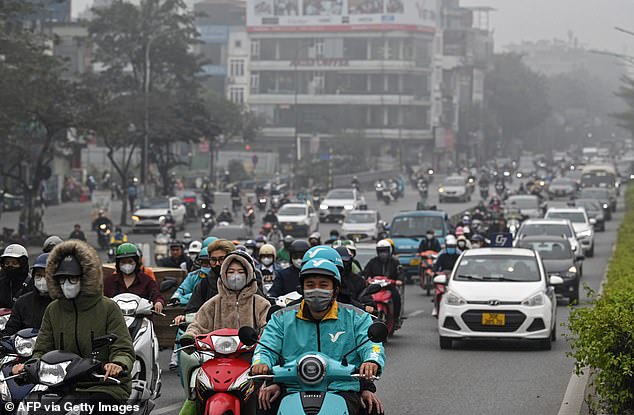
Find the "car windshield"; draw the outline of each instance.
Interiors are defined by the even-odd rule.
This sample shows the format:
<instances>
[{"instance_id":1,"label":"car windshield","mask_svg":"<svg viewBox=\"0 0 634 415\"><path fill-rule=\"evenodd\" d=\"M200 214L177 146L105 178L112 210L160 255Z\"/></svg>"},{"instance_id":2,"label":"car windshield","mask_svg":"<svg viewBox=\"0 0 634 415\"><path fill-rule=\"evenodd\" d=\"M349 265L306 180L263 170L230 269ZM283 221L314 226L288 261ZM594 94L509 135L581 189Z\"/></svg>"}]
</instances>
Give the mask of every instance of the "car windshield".
<instances>
[{"instance_id":1,"label":"car windshield","mask_svg":"<svg viewBox=\"0 0 634 415\"><path fill-rule=\"evenodd\" d=\"M601 199L606 200L609 198L609 191L606 189L583 189L581 192L580 196L583 198Z\"/></svg>"},{"instance_id":2,"label":"car windshield","mask_svg":"<svg viewBox=\"0 0 634 415\"><path fill-rule=\"evenodd\" d=\"M301 216L306 215L306 208L301 206L284 206L278 211L278 215L283 216Z\"/></svg>"},{"instance_id":3,"label":"car windshield","mask_svg":"<svg viewBox=\"0 0 634 415\"><path fill-rule=\"evenodd\" d=\"M455 281L485 281L531 282L540 281L540 274L536 259L533 257L510 255L483 255L481 256L475 256L463 257L459 264L454 277Z\"/></svg>"},{"instance_id":4,"label":"car windshield","mask_svg":"<svg viewBox=\"0 0 634 415\"><path fill-rule=\"evenodd\" d=\"M328 193L326 197L328 199L354 199L354 194L352 190L345 190L341 189L339 190L333 190Z\"/></svg>"},{"instance_id":5,"label":"car windshield","mask_svg":"<svg viewBox=\"0 0 634 415\"><path fill-rule=\"evenodd\" d=\"M545 218L552 219L567 219L574 223L586 223L586 217L583 212L548 212Z\"/></svg>"},{"instance_id":6,"label":"car windshield","mask_svg":"<svg viewBox=\"0 0 634 415\"><path fill-rule=\"evenodd\" d=\"M577 200L574 205L585 208L587 212L591 212L602 211L601 207L599 203L593 200Z\"/></svg>"},{"instance_id":7,"label":"car windshield","mask_svg":"<svg viewBox=\"0 0 634 415\"><path fill-rule=\"evenodd\" d=\"M433 229L436 236L444 236L444 222L442 217L434 216L401 216L393 219L390 233L392 237L420 237L425 235L428 230Z\"/></svg>"},{"instance_id":8,"label":"car windshield","mask_svg":"<svg viewBox=\"0 0 634 415\"><path fill-rule=\"evenodd\" d=\"M570 227L564 224L530 224L524 226L521 231L521 235L530 236L539 236L543 235L552 236L565 236L569 238L572 237Z\"/></svg>"},{"instance_id":9,"label":"car windshield","mask_svg":"<svg viewBox=\"0 0 634 415\"><path fill-rule=\"evenodd\" d=\"M552 180L551 185L560 186L574 186L574 182L571 180L570 179L558 178L559 179L554 179Z\"/></svg>"},{"instance_id":10,"label":"car windshield","mask_svg":"<svg viewBox=\"0 0 634 415\"><path fill-rule=\"evenodd\" d=\"M361 213L349 213L345 219L346 223L358 224L365 223L372 223L376 222L375 213L363 212Z\"/></svg>"},{"instance_id":11,"label":"car windshield","mask_svg":"<svg viewBox=\"0 0 634 415\"><path fill-rule=\"evenodd\" d=\"M168 209L169 205L167 199L149 199L151 200L146 200L141 202L140 207L142 209Z\"/></svg>"},{"instance_id":12,"label":"car windshield","mask_svg":"<svg viewBox=\"0 0 634 415\"><path fill-rule=\"evenodd\" d=\"M539 209L539 203L537 198L530 198L522 197L516 198L512 197L507 200L508 207L512 208L525 209Z\"/></svg>"},{"instance_id":13,"label":"car windshield","mask_svg":"<svg viewBox=\"0 0 634 415\"><path fill-rule=\"evenodd\" d=\"M465 179L461 177L450 177L446 179L445 179L443 183L444 186L461 186L465 185Z\"/></svg>"},{"instance_id":14,"label":"car windshield","mask_svg":"<svg viewBox=\"0 0 634 415\"><path fill-rule=\"evenodd\" d=\"M553 259L555 260L572 258L572 253L568 240L556 241L558 242L550 241L522 241L519 245L519 247L532 249L538 252L543 259Z\"/></svg>"},{"instance_id":15,"label":"car windshield","mask_svg":"<svg viewBox=\"0 0 634 415\"><path fill-rule=\"evenodd\" d=\"M595 187L607 186L609 187L614 186L615 180L614 176L610 174L598 174L592 173L590 174L583 174L581 181L583 186L597 186Z\"/></svg>"}]
</instances>

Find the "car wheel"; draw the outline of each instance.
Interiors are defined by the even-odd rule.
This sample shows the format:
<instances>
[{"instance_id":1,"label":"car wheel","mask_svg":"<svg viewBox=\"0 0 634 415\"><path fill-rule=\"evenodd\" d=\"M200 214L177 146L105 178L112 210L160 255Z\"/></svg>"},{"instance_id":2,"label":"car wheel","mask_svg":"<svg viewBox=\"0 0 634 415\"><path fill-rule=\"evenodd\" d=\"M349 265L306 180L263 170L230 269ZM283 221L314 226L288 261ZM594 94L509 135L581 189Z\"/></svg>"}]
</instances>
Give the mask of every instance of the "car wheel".
<instances>
[{"instance_id":1,"label":"car wheel","mask_svg":"<svg viewBox=\"0 0 634 415\"><path fill-rule=\"evenodd\" d=\"M552 332L550 336L545 339L539 340L539 349L542 350L551 350L552 348L552 344L551 340Z\"/></svg>"},{"instance_id":2,"label":"car wheel","mask_svg":"<svg viewBox=\"0 0 634 415\"><path fill-rule=\"evenodd\" d=\"M446 350L452 349L453 344L453 340L451 338L443 336L439 336L439 344L441 349Z\"/></svg>"}]
</instances>

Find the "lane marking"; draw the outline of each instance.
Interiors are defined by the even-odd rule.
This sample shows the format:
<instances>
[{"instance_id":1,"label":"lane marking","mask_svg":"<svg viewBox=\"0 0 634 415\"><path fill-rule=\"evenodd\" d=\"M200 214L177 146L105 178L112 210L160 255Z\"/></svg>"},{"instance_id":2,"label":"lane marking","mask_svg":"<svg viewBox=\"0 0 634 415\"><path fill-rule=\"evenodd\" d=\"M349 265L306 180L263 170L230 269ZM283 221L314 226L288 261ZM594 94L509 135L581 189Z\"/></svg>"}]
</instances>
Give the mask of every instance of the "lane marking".
<instances>
[{"instance_id":1,"label":"lane marking","mask_svg":"<svg viewBox=\"0 0 634 415\"><path fill-rule=\"evenodd\" d=\"M183 404L182 401L181 403L177 403L158 409L152 411L152 415L159 415L169 413L173 411L173 410L177 410L181 408Z\"/></svg>"},{"instance_id":2,"label":"lane marking","mask_svg":"<svg viewBox=\"0 0 634 415\"><path fill-rule=\"evenodd\" d=\"M414 317L424 313L424 310L420 309L412 312L406 315L406 317Z\"/></svg>"}]
</instances>

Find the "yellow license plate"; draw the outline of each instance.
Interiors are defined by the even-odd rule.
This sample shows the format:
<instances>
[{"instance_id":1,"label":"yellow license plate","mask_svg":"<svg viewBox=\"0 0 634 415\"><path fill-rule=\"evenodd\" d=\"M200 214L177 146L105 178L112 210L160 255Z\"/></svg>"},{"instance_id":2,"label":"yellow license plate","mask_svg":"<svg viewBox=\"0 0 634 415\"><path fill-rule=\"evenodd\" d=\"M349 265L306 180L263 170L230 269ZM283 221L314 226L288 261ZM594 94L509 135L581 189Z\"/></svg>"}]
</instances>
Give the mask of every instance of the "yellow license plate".
<instances>
[{"instance_id":1,"label":"yellow license plate","mask_svg":"<svg viewBox=\"0 0 634 415\"><path fill-rule=\"evenodd\" d=\"M505 326L505 314L499 313L483 313L481 319L481 321L482 325L487 326Z\"/></svg>"},{"instance_id":2,"label":"yellow license plate","mask_svg":"<svg viewBox=\"0 0 634 415\"><path fill-rule=\"evenodd\" d=\"M288 224L284 226L284 229L288 230L292 230L293 229L293 225L289 224Z\"/></svg>"},{"instance_id":3,"label":"yellow license plate","mask_svg":"<svg viewBox=\"0 0 634 415\"><path fill-rule=\"evenodd\" d=\"M421 259L419 258L412 258L409 263L411 267L412 266L419 266L421 263Z\"/></svg>"}]
</instances>

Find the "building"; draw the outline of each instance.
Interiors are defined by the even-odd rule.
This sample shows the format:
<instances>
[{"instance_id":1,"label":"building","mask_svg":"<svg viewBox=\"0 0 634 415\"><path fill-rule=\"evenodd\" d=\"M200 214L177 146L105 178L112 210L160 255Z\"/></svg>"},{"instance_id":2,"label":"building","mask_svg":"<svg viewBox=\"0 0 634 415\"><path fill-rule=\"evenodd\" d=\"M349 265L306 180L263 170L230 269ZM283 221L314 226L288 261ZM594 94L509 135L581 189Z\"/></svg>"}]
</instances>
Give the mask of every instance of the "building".
<instances>
[{"instance_id":1,"label":"building","mask_svg":"<svg viewBox=\"0 0 634 415\"><path fill-rule=\"evenodd\" d=\"M403 159L416 159L432 145L435 128L433 114L439 111L440 103L432 94L434 81L439 78L441 67L434 64L436 52L439 48L440 1L430 0L247 0L247 26L250 42L250 81L249 108L261 116L265 123L260 141L266 142L269 147L276 148L291 161L295 157L300 158L309 152L324 152L330 141L352 136L362 138L378 153L390 153Z\"/></svg>"}]
</instances>

